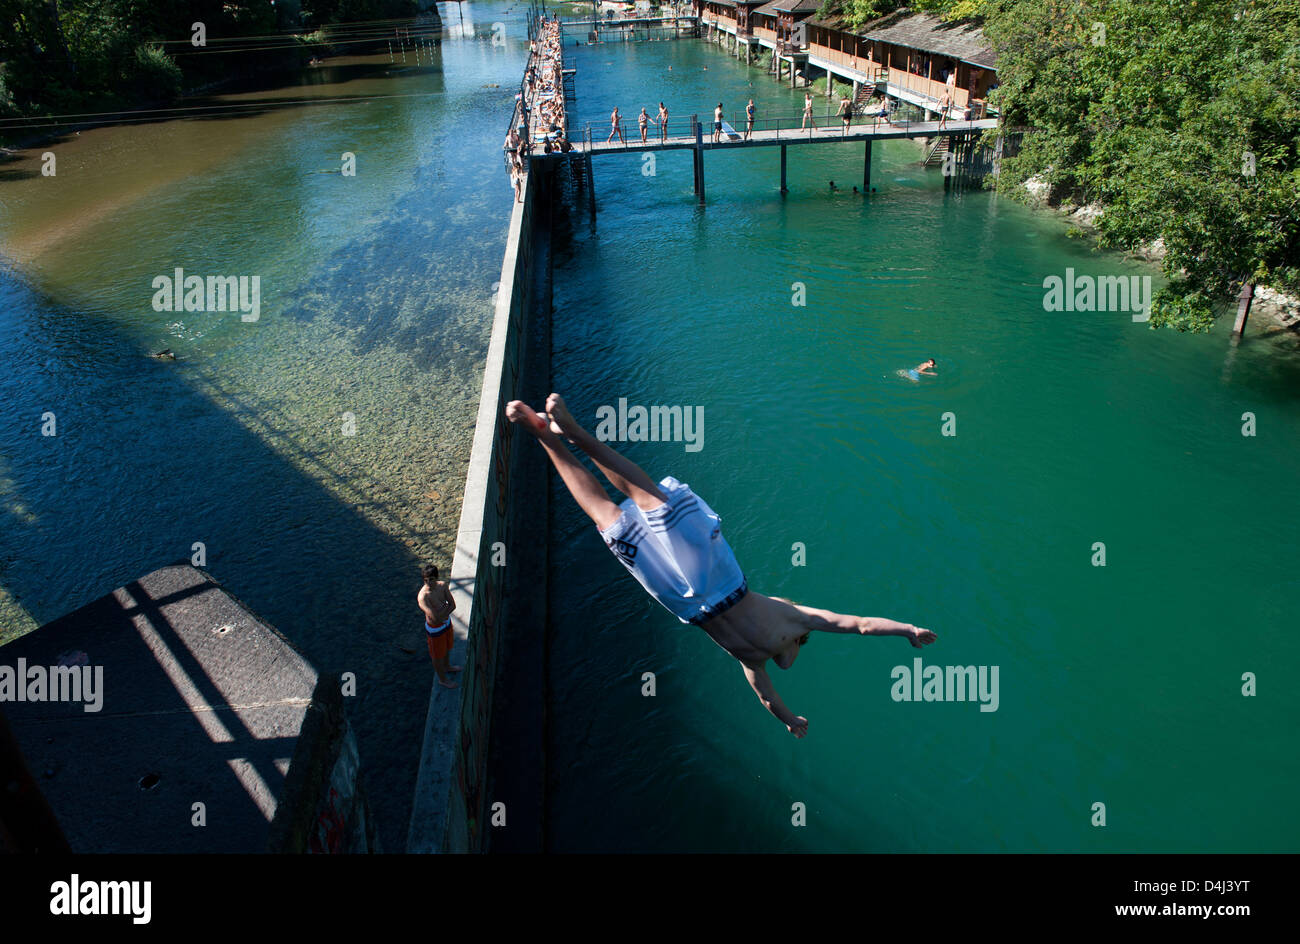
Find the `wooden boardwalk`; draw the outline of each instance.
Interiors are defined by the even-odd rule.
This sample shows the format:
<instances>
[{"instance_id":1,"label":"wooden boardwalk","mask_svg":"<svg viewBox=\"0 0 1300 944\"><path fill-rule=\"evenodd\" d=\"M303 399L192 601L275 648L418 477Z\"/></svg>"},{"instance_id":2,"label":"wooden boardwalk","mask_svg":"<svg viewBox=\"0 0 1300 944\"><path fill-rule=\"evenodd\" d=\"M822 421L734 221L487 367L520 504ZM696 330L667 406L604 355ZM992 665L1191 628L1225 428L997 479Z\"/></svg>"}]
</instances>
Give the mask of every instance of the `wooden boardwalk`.
<instances>
[{"instance_id":1,"label":"wooden boardwalk","mask_svg":"<svg viewBox=\"0 0 1300 944\"><path fill-rule=\"evenodd\" d=\"M702 140L699 145L704 150L714 150L782 145L826 144L962 135L998 128L998 119L948 121L941 131L938 121L887 123L883 121L854 124L846 131L839 120L823 120L823 127L800 130L797 126L788 128L756 129L748 140L743 140L743 126L737 126L742 135L736 139L724 133L717 143L713 143L711 122L702 122ZM593 155L694 149L697 145L694 133L671 135L663 142L659 141L656 126L650 125L647 144L640 143L638 131L629 136L625 126L626 142L594 140L574 143L576 149ZM670 123L690 130L690 117L670 118ZM635 125L635 115L630 121L625 115L623 123ZM595 137L596 128L590 132ZM609 135L607 125L604 134Z\"/></svg>"}]
</instances>

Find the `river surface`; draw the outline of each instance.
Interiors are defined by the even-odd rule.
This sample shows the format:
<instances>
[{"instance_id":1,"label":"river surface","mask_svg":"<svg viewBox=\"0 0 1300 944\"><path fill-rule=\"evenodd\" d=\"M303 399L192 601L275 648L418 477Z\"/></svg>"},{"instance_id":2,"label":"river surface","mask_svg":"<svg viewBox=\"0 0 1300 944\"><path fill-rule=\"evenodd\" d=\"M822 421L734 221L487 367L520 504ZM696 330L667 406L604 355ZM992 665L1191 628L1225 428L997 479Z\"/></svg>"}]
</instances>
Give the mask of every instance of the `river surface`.
<instances>
[{"instance_id":1,"label":"river surface","mask_svg":"<svg viewBox=\"0 0 1300 944\"><path fill-rule=\"evenodd\" d=\"M1280 343L1255 336L1233 353L1222 328L1206 338L1149 331L1123 313L1045 313L1042 283L1047 274L1153 274L1139 264L1093 251L1056 220L982 193L945 196L938 172L919 169L915 143L877 145L872 198L841 192L862 178L859 146L790 149L790 195L779 196L776 150L706 155L709 206L694 206L689 156L597 159L598 230L576 215L557 262L553 376L585 423L603 403L703 407L702 449L675 442L619 444L656 476L675 474L710 501L755 590L834 609L913 622L937 631L939 643L917 654L900 641L817 634L789 672L772 671L786 704L811 722L801 742L763 711L730 657L647 598L560 493L554 505L548 846L557 850L1295 850L1296 821L1272 808L1296 783L1296 691L1282 671L1300 655L1288 611L1299 590L1296 517L1285 491L1297 461L1300 359ZM55 143L57 177L40 177L40 150L0 166L0 418L0 627L9 639L205 545L207 569L325 670L357 673L358 696L349 704L384 848L402 849L431 676L413 601L423 560L449 567L510 203L498 150L526 47L521 6L465 3L477 40L447 39L431 57L338 59L272 91L221 96L247 113L88 130ZM801 97L699 41L570 48L578 72L575 126L666 99L675 120L754 97L761 115L796 114ZM153 310L153 278L186 273L261 276L261 316ZM893 702L891 671L917 655L928 665L998 666L999 704ZM936 357L939 375L915 384L897 371ZM284 104L345 95L364 99L350 104ZM343 151L357 155L356 177L339 174ZM1258 675L1258 696L1241 696L1245 672ZM491 22L506 23L506 45L491 44ZM1258 435L1242 437L1242 413L1254 414ZM643 672L655 672L656 696L643 697ZM41 436L44 413L55 414L57 436Z\"/></svg>"},{"instance_id":2,"label":"river surface","mask_svg":"<svg viewBox=\"0 0 1300 944\"><path fill-rule=\"evenodd\" d=\"M935 630L939 641L918 653L901 640L815 633L790 671L768 668L785 703L811 725L800 741L762 709L735 662L697 629L680 624L635 584L557 485L553 522L549 841L553 850L910 851L1295 851L1300 830L1265 799L1287 795L1300 773L1293 730L1300 698L1287 673L1300 656L1292 607L1300 591L1300 530L1288 487L1300 459L1300 363L1292 345L1254 335L1234 353L1224 325L1206 337L1150 330L1127 313L1044 311L1045 277L1159 274L1073 237L1059 220L984 193L944 194L940 172L919 167L916 143L876 145L872 197L843 192L862 179L862 145L789 148L789 195L779 196L779 151L706 153L708 207L694 206L689 153L660 154L650 175L640 155L596 158L597 231L580 219L556 274L553 377L580 421L594 427L600 405L675 405L704 410L702 449L680 441L618 444L655 477L676 475L722 515L724 531L754 590L841 612L894 618ZM753 95L760 116L797 115L803 97L701 42L586 47L569 53L578 70L576 126L591 120L604 140L613 103L628 117L664 98L675 120L722 105L732 115ZM998 667L997 711L970 701L895 701L893 669L922 665ZM938 374L915 382L897 373L933 356ZM1255 673L1258 695L1243 697L1243 673ZM1243 437L1243 413L1253 413L1257 435Z\"/></svg>"},{"instance_id":3,"label":"river surface","mask_svg":"<svg viewBox=\"0 0 1300 944\"><path fill-rule=\"evenodd\" d=\"M432 673L414 600L424 560L449 570L512 195L499 163L500 144L526 55L526 25L507 4L465 4L474 38L447 37L439 48L405 55L337 58L269 91L218 95L222 115L84 130L54 143L56 176L40 175L42 146L0 167L0 337L6 368L0 378L0 638L13 638L164 564L191 559L195 542L203 543L208 571L297 645L320 670L356 673L358 694L349 702L380 840L389 852L403 849ZM260 276L261 308L256 323L235 312L155 311L153 281L178 267L188 274ZM507 23L505 46L490 42L492 21ZM344 151L356 156L356 176L342 175ZM45 413L54 413L56 436L41 436ZM168 347L175 362L147 356Z\"/></svg>"}]
</instances>

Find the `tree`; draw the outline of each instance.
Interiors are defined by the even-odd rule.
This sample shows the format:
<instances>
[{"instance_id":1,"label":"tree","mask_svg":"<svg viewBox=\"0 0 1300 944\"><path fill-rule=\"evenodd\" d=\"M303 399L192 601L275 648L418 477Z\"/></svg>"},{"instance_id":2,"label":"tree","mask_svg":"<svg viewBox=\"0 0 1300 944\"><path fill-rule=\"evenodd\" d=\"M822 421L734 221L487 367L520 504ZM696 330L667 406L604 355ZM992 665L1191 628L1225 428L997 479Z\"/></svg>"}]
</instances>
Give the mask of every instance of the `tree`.
<instances>
[{"instance_id":1,"label":"tree","mask_svg":"<svg viewBox=\"0 0 1300 944\"><path fill-rule=\"evenodd\" d=\"M1102 246L1132 250L1161 238L1167 251L1162 266L1171 283L1153 299L1152 325L1206 331L1244 280L1295 288L1300 270L1300 174L1300 0L1100 0L1067 6L1054 0L998 0L989 6L986 30L999 52L999 84L994 99L1009 125L1031 127L1019 154L1004 161L998 189L1015 192L1031 175L1045 178L1053 198L1103 206L1097 229Z\"/></svg>"}]
</instances>

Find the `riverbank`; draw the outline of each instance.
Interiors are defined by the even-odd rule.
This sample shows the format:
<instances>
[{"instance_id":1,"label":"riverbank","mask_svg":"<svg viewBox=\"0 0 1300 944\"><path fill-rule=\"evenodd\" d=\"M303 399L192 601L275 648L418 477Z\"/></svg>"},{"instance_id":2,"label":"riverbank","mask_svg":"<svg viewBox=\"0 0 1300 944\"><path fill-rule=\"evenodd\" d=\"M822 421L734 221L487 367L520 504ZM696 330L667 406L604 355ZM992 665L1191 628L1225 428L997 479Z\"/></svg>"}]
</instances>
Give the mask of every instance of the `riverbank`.
<instances>
[{"instance_id":1,"label":"riverbank","mask_svg":"<svg viewBox=\"0 0 1300 944\"><path fill-rule=\"evenodd\" d=\"M1021 185L1021 192L1028 204L1040 210L1049 211L1068 222L1077 233L1095 241L1098 234L1098 220L1105 211L1104 205L1097 203L1080 205L1065 201L1052 202L1048 197L1048 186L1039 176L1028 180ZM1257 285L1250 312L1252 318L1259 316L1267 320L1269 325L1259 330L1262 335L1269 336L1285 331L1300 335L1300 298L1265 285ZM1126 253L1133 258L1159 265L1166 255L1163 239L1157 239L1151 243ZM1236 300L1223 298L1224 307L1234 306Z\"/></svg>"}]
</instances>

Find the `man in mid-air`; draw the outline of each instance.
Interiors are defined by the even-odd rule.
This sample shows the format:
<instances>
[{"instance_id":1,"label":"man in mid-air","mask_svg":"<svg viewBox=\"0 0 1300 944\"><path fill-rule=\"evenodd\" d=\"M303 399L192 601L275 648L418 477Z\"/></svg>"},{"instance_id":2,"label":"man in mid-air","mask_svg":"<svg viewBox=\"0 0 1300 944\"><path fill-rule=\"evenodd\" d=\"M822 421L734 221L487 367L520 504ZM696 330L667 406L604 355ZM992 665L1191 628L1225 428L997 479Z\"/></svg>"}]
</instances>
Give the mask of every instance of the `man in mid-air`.
<instances>
[{"instance_id":1,"label":"man in mid-air","mask_svg":"<svg viewBox=\"0 0 1300 944\"><path fill-rule=\"evenodd\" d=\"M506 417L532 434L544 448L573 498L595 524L606 544L644 588L682 622L699 626L722 648L739 661L760 702L799 739L807 733L808 719L793 714L783 703L765 669L768 659L788 670L813 630L836 633L903 636L917 649L936 640L933 631L883 618L845 615L751 592L720 527L720 517L686 485L669 475L656 485L640 467L598 440L574 420L559 394L551 393L546 402L546 413L538 413L518 399L507 404ZM597 479L570 453L564 439L585 452L626 500L620 505L612 502Z\"/></svg>"}]
</instances>

